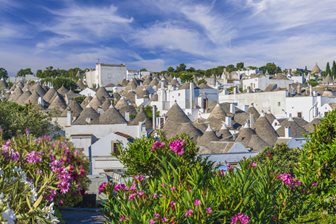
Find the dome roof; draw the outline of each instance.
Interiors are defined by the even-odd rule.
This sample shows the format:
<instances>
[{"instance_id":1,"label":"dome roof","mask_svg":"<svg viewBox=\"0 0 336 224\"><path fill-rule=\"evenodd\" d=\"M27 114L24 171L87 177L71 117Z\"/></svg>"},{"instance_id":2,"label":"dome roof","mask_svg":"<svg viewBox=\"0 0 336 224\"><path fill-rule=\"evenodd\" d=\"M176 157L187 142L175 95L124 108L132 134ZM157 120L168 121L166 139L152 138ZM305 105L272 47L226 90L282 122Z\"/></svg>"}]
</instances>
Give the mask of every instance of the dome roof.
<instances>
[{"instance_id":1,"label":"dome roof","mask_svg":"<svg viewBox=\"0 0 336 224\"><path fill-rule=\"evenodd\" d=\"M110 106L110 108L103 113L99 118L99 123L102 124L126 124L127 122L123 116L121 115L119 111L112 106Z\"/></svg>"},{"instance_id":2,"label":"dome roof","mask_svg":"<svg viewBox=\"0 0 336 224\"><path fill-rule=\"evenodd\" d=\"M98 124L99 122L99 113L97 113L94 109L90 107L86 107L80 114L78 118L75 120L73 124L76 125L81 125L94 124Z\"/></svg>"}]
</instances>

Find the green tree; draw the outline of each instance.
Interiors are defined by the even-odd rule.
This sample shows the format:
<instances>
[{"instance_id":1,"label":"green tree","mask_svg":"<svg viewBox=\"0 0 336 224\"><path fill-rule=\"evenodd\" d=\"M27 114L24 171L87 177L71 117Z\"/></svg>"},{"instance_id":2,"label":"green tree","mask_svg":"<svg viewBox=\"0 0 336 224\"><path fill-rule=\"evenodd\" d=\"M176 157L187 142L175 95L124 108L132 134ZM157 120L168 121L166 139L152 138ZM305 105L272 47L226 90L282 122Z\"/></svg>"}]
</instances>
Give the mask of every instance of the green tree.
<instances>
[{"instance_id":1,"label":"green tree","mask_svg":"<svg viewBox=\"0 0 336 224\"><path fill-rule=\"evenodd\" d=\"M267 71L270 74L275 74L281 72L281 68L274 63L267 63L266 65L259 68L259 70L263 71L264 75Z\"/></svg>"},{"instance_id":2,"label":"green tree","mask_svg":"<svg viewBox=\"0 0 336 224\"><path fill-rule=\"evenodd\" d=\"M336 63L334 60L333 62L331 72L331 76L335 78L336 78Z\"/></svg>"},{"instance_id":3,"label":"green tree","mask_svg":"<svg viewBox=\"0 0 336 224\"><path fill-rule=\"evenodd\" d=\"M242 70L244 67L244 63L242 62L240 62L236 64L237 71L238 70Z\"/></svg>"},{"instance_id":4,"label":"green tree","mask_svg":"<svg viewBox=\"0 0 336 224\"><path fill-rule=\"evenodd\" d=\"M0 79L3 79L1 78L6 79L8 78L8 73L6 69L4 68L0 68Z\"/></svg>"},{"instance_id":5,"label":"green tree","mask_svg":"<svg viewBox=\"0 0 336 224\"><path fill-rule=\"evenodd\" d=\"M331 71L329 62L328 61L326 65L325 76L331 75Z\"/></svg>"},{"instance_id":6,"label":"green tree","mask_svg":"<svg viewBox=\"0 0 336 224\"><path fill-rule=\"evenodd\" d=\"M175 69L171 66L169 67L168 67L167 71L170 73L174 73L175 71Z\"/></svg>"},{"instance_id":7,"label":"green tree","mask_svg":"<svg viewBox=\"0 0 336 224\"><path fill-rule=\"evenodd\" d=\"M141 70L140 68L140 72L144 71L148 71L147 70L146 68L142 68Z\"/></svg>"},{"instance_id":8,"label":"green tree","mask_svg":"<svg viewBox=\"0 0 336 224\"><path fill-rule=\"evenodd\" d=\"M186 65L183 63L179 65L176 67L176 72L179 72L187 70L186 69Z\"/></svg>"},{"instance_id":9,"label":"green tree","mask_svg":"<svg viewBox=\"0 0 336 224\"><path fill-rule=\"evenodd\" d=\"M195 68L191 67L188 69L186 70L190 72L195 72L196 71Z\"/></svg>"},{"instance_id":10,"label":"green tree","mask_svg":"<svg viewBox=\"0 0 336 224\"><path fill-rule=\"evenodd\" d=\"M232 72L236 70L234 65L232 64L228 65L227 64L226 71L230 73L231 72Z\"/></svg>"},{"instance_id":11,"label":"green tree","mask_svg":"<svg viewBox=\"0 0 336 224\"><path fill-rule=\"evenodd\" d=\"M17 77L23 77L27 75L32 75L33 73L31 70L31 68L22 68L24 69L20 69L17 73Z\"/></svg>"},{"instance_id":12,"label":"green tree","mask_svg":"<svg viewBox=\"0 0 336 224\"><path fill-rule=\"evenodd\" d=\"M50 119L49 116L41 112L37 106L31 104L22 106L17 104L13 102L0 102L0 126L3 131L3 136L7 139L15 136L20 133L24 133L25 129L28 128L32 134L36 136L40 136L45 134L49 134L50 131L52 131L52 127L49 123Z\"/></svg>"}]
</instances>

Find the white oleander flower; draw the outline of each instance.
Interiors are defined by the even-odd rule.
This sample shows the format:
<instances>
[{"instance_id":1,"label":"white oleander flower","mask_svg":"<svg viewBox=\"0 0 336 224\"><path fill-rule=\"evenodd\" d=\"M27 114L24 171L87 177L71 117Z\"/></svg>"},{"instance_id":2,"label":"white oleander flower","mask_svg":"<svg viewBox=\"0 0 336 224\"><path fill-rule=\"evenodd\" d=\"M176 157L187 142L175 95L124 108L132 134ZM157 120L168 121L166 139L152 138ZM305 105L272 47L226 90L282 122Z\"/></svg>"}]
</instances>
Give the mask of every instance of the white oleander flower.
<instances>
[{"instance_id":1,"label":"white oleander flower","mask_svg":"<svg viewBox=\"0 0 336 224\"><path fill-rule=\"evenodd\" d=\"M16 218L16 216L13 210L9 208L3 212L2 213L2 218L6 221L8 221L5 223L11 224L15 224Z\"/></svg>"},{"instance_id":2,"label":"white oleander flower","mask_svg":"<svg viewBox=\"0 0 336 224\"><path fill-rule=\"evenodd\" d=\"M4 172L4 171L1 167L0 169L0 177L3 176Z\"/></svg>"}]
</instances>

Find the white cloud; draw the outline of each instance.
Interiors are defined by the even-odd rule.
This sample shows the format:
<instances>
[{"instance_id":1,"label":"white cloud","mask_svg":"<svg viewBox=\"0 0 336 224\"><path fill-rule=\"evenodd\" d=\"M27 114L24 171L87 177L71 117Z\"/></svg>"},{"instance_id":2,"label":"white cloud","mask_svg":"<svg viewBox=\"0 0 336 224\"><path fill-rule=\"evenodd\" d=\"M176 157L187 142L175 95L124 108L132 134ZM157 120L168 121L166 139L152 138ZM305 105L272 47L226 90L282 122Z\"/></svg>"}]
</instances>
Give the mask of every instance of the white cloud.
<instances>
[{"instance_id":1,"label":"white cloud","mask_svg":"<svg viewBox=\"0 0 336 224\"><path fill-rule=\"evenodd\" d=\"M206 42L200 34L194 30L186 28L182 26L171 22L165 23L157 23L150 27L136 31L130 38L130 43L133 42L138 46L146 48L161 50L176 50L185 52L197 55L202 55L207 48Z\"/></svg>"},{"instance_id":2,"label":"white cloud","mask_svg":"<svg viewBox=\"0 0 336 224\"><path fill-rule=\"evenodd\" d=\"M37 47L42 49L47 48L56 47L71 42L97 42L98 40L116 37L121 33L125 32L130 29L129 24L133 22L133 18L124 17L118 14L118 8L112 5L108 7L86 7L75 5L68 5L65 9L55 10L46 9L55 17L52 21L40 26L41 31L50 31L58 36L50 38L46 41L37 43Z\"/></svg>"}]
</instances>

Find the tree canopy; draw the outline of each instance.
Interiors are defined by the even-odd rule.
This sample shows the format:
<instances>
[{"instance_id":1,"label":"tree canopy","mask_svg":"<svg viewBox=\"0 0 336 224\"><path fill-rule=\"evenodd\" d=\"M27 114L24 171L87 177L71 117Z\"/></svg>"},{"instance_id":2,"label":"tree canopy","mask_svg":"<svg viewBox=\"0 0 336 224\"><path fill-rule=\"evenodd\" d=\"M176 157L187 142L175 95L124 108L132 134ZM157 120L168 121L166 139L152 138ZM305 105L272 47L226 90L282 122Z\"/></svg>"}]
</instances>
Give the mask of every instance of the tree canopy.
<instances>
[{"instance_id":1,"label":"tree canopy","mask_svg":"<svg viewBox=\"0 0 336 224\"><path fill-rule=\"evenodd\" d=\"M31 70L31 68L24 68L20 69L17 73L18 78L19 77L23 77L27 75L32 75L33 73Z\"/></svg>"},{"instance_id":2,"label":"tree canopy","mask_svg":"<svg viewBox=\"0 0 336 224\"><path fill-rule=\"evenodd\" d=\"M50 120L49 116L40 111L38 107L30 104L22 106L17 104L13 102L0 102L0 126L3 131L4 138L10 138L20 133L24 133L25 129L29 129L32 134L36 136L40 136L48 133L51 129L51 125L49 124L49 120Z\"/></svg>"},{"instance_id":3,"label":"tree canopy","mask_svg":"<svg viewBox=\"0 0 336 224\"><path fill-rule=\"evenodd\" d=\"M259 70L263 71L264 75L267 71L270 74L275 74L281 72L281 68L274 63L267 63L267 64L259 68Z\"/></svg>"},{"instance_id":4,"label":"tree canopy","mask_svg":"<svg viewBox=\"0 0 336 224\"><path fill-rule=\"evenodd\" d=\"M8 77L8 73L6 69L4 68L0 68L0 79L7 79Z\"/></svg>"}]
</instances>

